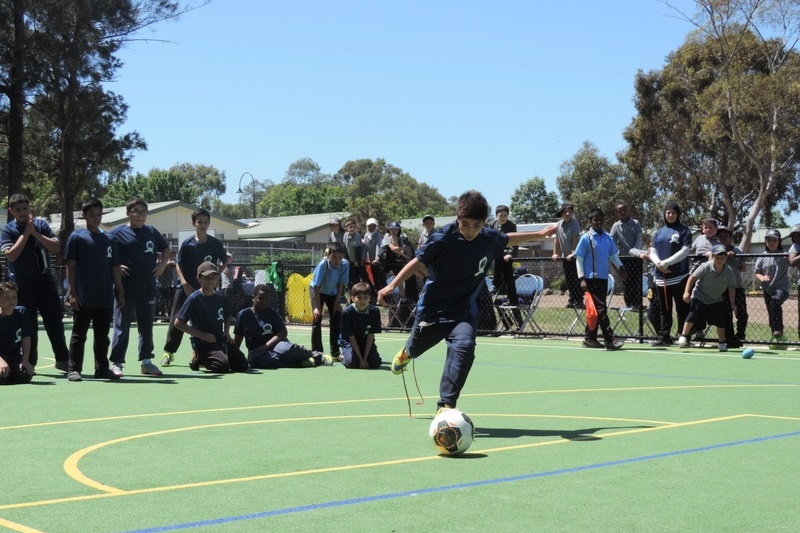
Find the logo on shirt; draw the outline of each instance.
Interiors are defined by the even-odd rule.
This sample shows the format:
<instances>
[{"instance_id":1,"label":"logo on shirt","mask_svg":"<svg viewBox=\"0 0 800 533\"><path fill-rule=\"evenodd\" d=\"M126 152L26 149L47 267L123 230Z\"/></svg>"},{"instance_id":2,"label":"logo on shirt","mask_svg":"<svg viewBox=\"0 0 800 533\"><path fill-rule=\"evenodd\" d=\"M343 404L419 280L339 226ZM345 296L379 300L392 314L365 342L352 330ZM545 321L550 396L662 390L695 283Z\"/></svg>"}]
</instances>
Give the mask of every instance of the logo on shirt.
<instances>
[{"instance_id":1,"label":"logo on shirt","mask_svg":"<svg viewBox=\"0 0 800 533\"><path fill-rule=\"evenodd\" d=\"M223 308L219 308L218 311L217 321L223 321L224 323Z\"/></svg>"},{"instance_id":2,"label":"logo on shirt","mask_svg":"<svg viewBox=\"0 0 800 533\"><path fill-rule=\"evenodd\" d=\"M112 258L112 248L110 245L107 249L107 258Z\"/></svg>"},{"instance_id":3,"label":"logo on shirt","mask_svg":"<svg viewBox=\"0 0 800 533\"><path fill-rule=\"evenodd\" d=\"M212 256L210 255L206 255L204 259L204 262L212 262Z\"/></svg>"},{"instance_id":4,"label":"logo on shirt","mask_svg":"<svg viewBox=\"0 0 800 533\"><path fill-rule=\"evenodd\" d=\"M152 241L147 241L145 247L145 253L149 253L154 254L154 242Z\"/></svg>"},{"instance_id":5,"label":"logo on shirt","mask_svg":"<svg viewBox=\"0 0 800 533\"><path fill-rule=\"evenodd\" d=\"M677 243L679 240L679 234L675 233L671 235L670 239L670 243Z\"/></svg>"},{"instance_id":6,"label":"logo on shirt","mask_svg":"<svg viewBox=\"0 0 800 533\"><path fill-rule=\"evenodd\" d=\"M21 328L16 331L15 342L16 343L20 343L22 340L22 332Z\"/></svg>"},{"instance_id":7,"label":"logo on shirt","mask_svg":"<svg viewBox=\"0 0 800 533\"><path fill-rule=\"evenodd\" d=\"M262 328L263 334L272 334L273 331L271 323L263 323Z\"/></svg>"},{"instance_id":8,"label":"logo on shirt","mask_svg":"<svg viewBox=\"0 0 800 533\"><path fill-rule=\"evenodd\" d=\"M476 276L476 277L484 273L489 260L484 256L480 261L478 267L478 271L473 275Z\"/></svg>"}]
</instances>

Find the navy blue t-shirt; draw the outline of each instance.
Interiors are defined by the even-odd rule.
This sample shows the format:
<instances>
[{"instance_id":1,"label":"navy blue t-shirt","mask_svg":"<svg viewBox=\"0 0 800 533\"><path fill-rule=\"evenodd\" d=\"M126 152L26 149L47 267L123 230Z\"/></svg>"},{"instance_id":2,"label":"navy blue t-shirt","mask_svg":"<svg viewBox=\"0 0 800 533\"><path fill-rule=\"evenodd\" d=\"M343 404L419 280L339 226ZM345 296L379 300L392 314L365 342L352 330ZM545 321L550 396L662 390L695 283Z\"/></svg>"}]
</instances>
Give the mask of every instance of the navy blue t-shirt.
<instances>
[{"instance_id":1,"label":"navy blue t-shirt","mask_svg":"<svg viewBox=\"0 0 800 533\"><path fill-rule=\"evenodd\" d=\"M181 245L178 252L177 263L181 270L186 281L195 289L199 289L200 285L196 278L197 268L204 262L209 261L217 265L222 262L227 258L227 254L221 241L212 236L208 235L205 242L200 243L196 240L196 236L192 236L186 239Z\"/></svg>"},{"instance_id":2,"label":"navy blue t-shirt","mask_svg":"<svg viewBox=\"0 0 800 533\"><path fill-rule=\"evenodd\" d=\"M25 307L17 306L12 314L8 316L0 315L0 354L9 366L14 365L19 365L22 361L22 339L26 337L31 337L32 328L31 321L27 319L26 315L27 311Z\"/></svg>"},{"instance_id":3,"label":"navy blue t-shirt","mask_svg":"<svg viewBox=\"0 0 800 533\"><path fill-rule=\"evenodd\" d=\"M366 339L369 334L377 334L382 332L380 312L376 306L371 303L365 311L360 313L354 304L350 304L343 310L341 319L340 340L340 344L344 341L349 342L349 337L354 336L359 346L363 346Z\"/></svg>"},{"instance_id":4,"label":"navy blue t-shirt","mask_svg":"<svg viewBox=\"0 0 800 533\"><path fill-rule=\"evenodd\" d=\"M258 313L254 312L252 308L246 308L240 311L236 319L234 330L234 335L244 337L248 350L252 350L265 344L274 336L286 332L286 327L284 322L280 315L275 309L268 307Z\"/></svg>"},{"instance_id":5,"label":"navy blue t-shirt","mask_svg":"<svg viewBox=\"0 0 800 533\"><path fill-rule=\"evenodd\" d=\"M485 226L472 242L465 239L454 222L443 227L440 231L433 234L424 247L419 249L416 254L417 259L427 266L429 274L417 307L417 314L421 321L430 322L475 321L478 315L477 300L484 283L487 269L508 244L508 236Z\"/></svg>"},{"instance_id":6,"label":"navy blue t-shirt","mask_svg":"<svg viewBox=\"0 0 800 533\"><path fill-rule=\"evenodd\" d=\"M94 233L86 229L80 229L72 233L68 239L66 257L67 261L76 261L76 274L75 279L76 291L82 307L89 308L113 308L114 298L113 283L113 268L120 265L116 242L103 230Z\"/></svg>"},{"instance_id":7,"label":"navy blue t-shirt","mask_svg":"<svg viewBox=\"0 0 800 533\"><path fill-rule=\"evenodd\" d=\"M120 264L129 268L129 275L122 277L126 300L136 298L139 294L151 301L155 296L156 284L153 272L158 259L157 254L168 248L168 244L159 231L152 226L146 224L139 228L133 228L126 224L112 229L109 233L116 242L120 258Z\"/></svg>"},{"instance_id":8,"label":"navy blue t-shirt","mask_svg":"<svg viewBox=\"0 0 800 533\"><path fill-rule=\"evenodd\" d=\"M49 253L35 238L29 237L21 253L15 262L8 261L11 277L17 284L20 289L30 287L43 282L55 282L51 268ZM0 232L0 251L6 252L13 247L25 230L25 225L19 223L15 220L11 220ZM34 218L33 223L38 232L46 237L54 238L55 236L47 222L39 218Z\"/></svg>"},{"instance_id":9,"label":"navy blue t-shirt","mask_svg":"<svg viewBox=\"0 0 800 533\"><path fill-rule=\"evenodd\" d=\"M201 291L197 290L190 295L184 303L176 317L188 323L194 328L204 332L211 333L216 337L218 342L224 342L225 324L225 318L231 316L229 305L226 298L217 292L209 296L203 295ZM192 347L196 350L200 347L208 345L205 341L192 336L191 341Z\"/></svg>"}]
</instances>

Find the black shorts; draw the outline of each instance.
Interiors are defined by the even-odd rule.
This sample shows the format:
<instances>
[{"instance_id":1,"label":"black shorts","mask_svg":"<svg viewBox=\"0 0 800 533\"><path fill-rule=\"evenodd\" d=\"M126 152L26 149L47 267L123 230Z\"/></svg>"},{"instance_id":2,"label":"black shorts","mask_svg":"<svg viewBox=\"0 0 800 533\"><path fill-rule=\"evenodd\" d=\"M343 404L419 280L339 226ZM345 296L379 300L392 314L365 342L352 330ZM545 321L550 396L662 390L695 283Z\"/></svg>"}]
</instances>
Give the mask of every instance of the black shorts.
<instances>
[{"instance_id":1,"label":"black shorts","mask_svg":"<svg viewBox=\"0 0 800 533\"><path fill-rule=\"evenodd\" d=\"M706 304L697 299L692 299L690 303L690 308L685 322L698 323L705 323L719 327L725 327L725 309L722 301L710 304Z\"/></svg>"}]
</instances>

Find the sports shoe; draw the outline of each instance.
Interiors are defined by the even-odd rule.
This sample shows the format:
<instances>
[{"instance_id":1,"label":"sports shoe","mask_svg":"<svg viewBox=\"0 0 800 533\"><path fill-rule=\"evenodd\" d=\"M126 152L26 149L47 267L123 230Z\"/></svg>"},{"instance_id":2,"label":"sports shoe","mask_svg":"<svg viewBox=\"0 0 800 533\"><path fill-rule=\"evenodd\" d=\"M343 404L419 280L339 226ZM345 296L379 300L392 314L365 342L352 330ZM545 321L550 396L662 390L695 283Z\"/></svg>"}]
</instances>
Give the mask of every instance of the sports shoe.
<instances>
[{"instance_id":1,"label":"sports shoe","mask_svg":"<svg viewBox=\"0 0 800 533\"><path fill-rule=\"evenodd\" d=\"M787 337L781 334L777 334L773 333L773 337L770 340L769 348L772 350L786 350L788 346L784 344L788 340Z\"/></svg>"},{"instance_id":2,"label":"sports shoe","mask_svg":"<svg viewBox=\"0 0 800 533\"><path fill-rule=\"evenodd\" d=\"M158 376L162 376L163 374L157 366L152 363L145 363L141 365L141 374L145 375Z\"/></svg>"},{"instance_id":3,"label":"sports shoe","mask_svg":"<svg viewBox=\"0 0 800 533\"><path fill-rule=\"evenodd\" d=\"M321 357L321 366L333 366L334 364L334 360L332 356L331 355L323 354Z\"/></svg>"},{"instance_id":4,"label":"sports shoe","mask_svg":"<svg viewBox=\"0 0 800 533\"><path fill-rule=\"evenodd\" d=\"M123 378L123 367L120 363L120 365L113 363L110 366L110 370L116 375L121 378L122 376Z\"/></svg>"},{"instance_id":5,"label":"sports shoe","mask_svg":"<svg viewBox=\"0 0 800 533\"><path fill-rule=\"evenodd\" d=\"M411 356L410 358L403 348L393 359L392 363L391 368L392 373L397 375L402 374L405 368L411 360Z\"/></svg>"},{"instance_id":6,"label":"sports shoe","mask_svg":"<svg viewBox=\"0 0 800 533\"><path fill-rule=\"evenodd\" d=\"M617 339L613 339L610 341L606 341L604 346L606 350L611 351L613 351L618 350L622 348L624 344L623 342Z\"/></svg>"},{"instance_id":7,"label":"sports shoe","mask_svg":"<svg viewBox=\"0 0 800 533\"><path fill-rule=\"evenodd\" d=\"M162 366L170 366L170 365L174 360L174 353L170 352L165 352L162 357L162 358L161 362Z\"/></svg>"},{"instance_id":8,"label":"sports shoe","mask_svg":"<svg viewBox=\"0 0 800 533\"><path fill-rule=\"evenodd\" d=\"M595 339L585 339L582 343L584 347L589 348L595 348L600 349L604 347L600 342Z\"/></svg>"},{"instance_id":9,"label":"sports shoe","mask_svg":"<svg viewBox=\"0 0 800 533\"><path fill-rule=\"evenodd\" d=\"M109 368L105 369L97 369L94 374L94 378L97 379L120 380L120 376L116 374Z\"/></svg>"},{"instance_id":10,"label":"sports shoe","mask_svg":"<svg viewBox=\"0 0 800 533\"><path fill-rule=\"evenodd\" d=\"M720 352L727 352L728 348L727 344L723 342L720 342L718 346Z\"/></svg>"},{"instance_id":11,"label":"sports shoe","mask_svg":"<svg viewBox=\"0 0 800 533\"><path fill-rule=\"evenodd\" d=\"M316 366L315 362L313 357L310 357L301 361L300 366L303 368L308 368Z\"/></svg>"},{"instance_id":12,"label":"sports shoe","mask_svg":"<svg viewBox=\"0 0 800 533\"><path fill-rule=\"evenodd\" d=\"M72 371L68 372L67 377L68 381L74 382L78 382L82 381L82 377L80 373L76 371Z\"/></svg>"},{"instance_id":13,"label":"sports shoe","mask_svg":"<svg viewBox=\"0 0 800 533\"><path fill-rule=\"evenodd\" d=\"M193 354L193 356L189 363L189 368L194 371L199 371L200 369L200 365L199 360L196 355L197 354Z\"/></svg>"},{"instance_id":14,"label":"sports shoe","mask_svg":"<svg viewBox=\"0 0 800 533\"><path fill-rule=\"evenodd\" d=\"M68 373L68 361L57 361L55 364L55 368L63 372Z\"/></svg>"},{"instance_id":15,"label":"sports shoe","mask_svg":"<svg viewBox=\"0 0 800 533\"><path fill-rule=\"evenodd\" d=\"M689 342L686 336L682 335L678 338L677 346L683 348L689 347Z\"/></svg>"},{"instance_id":16,"label":"sports shoe","mask_svg":"<svg viewBox=\"0 0 800 533\"><path fill-rule=\"evenodd\" d=\"M454 408L449 405L450 404L445 404L437 408L437 415L438 415L447 410L450 410Z\"/></svg>"}]
</instances>

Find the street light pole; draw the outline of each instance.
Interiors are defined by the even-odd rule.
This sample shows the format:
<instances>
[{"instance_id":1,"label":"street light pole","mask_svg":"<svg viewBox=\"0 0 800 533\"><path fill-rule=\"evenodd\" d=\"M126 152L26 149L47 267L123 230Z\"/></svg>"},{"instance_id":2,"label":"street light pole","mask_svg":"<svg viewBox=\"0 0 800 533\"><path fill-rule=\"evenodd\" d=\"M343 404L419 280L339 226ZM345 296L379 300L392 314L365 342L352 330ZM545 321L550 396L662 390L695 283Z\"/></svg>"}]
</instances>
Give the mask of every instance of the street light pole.
<instances>
[{"instance_id":1,"label":"street light pole","mask_svg":"<svg viewBox=\"0 0 800 533\"><path fill-rule=\"evenodd\" d=\"M252 174L248 172L244 172L241 176L239 182L239 186L236 194L243 194L243 191L241 187L242 180L246 174L251 177L253 185L253 218L256 218L256 181Z\"/></svg>"}]
</instances>

